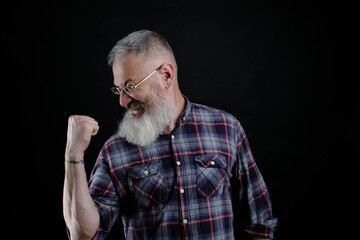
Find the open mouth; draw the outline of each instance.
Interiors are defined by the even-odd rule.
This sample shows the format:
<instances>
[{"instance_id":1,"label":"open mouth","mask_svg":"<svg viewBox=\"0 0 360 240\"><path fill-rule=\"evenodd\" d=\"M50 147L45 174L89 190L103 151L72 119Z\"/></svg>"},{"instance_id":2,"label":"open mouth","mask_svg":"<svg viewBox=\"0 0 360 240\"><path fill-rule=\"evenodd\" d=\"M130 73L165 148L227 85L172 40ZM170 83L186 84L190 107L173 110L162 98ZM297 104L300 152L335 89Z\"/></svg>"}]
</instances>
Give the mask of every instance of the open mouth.
<instances>
[{"instance_id":1,"label":"open mouth","mask_svg":"<svg viewBox=\"0 0 360 240\"><path fill-rule=\"evenodd\" d=\"M128 110L130 110L133 116L139 116L143 114L141 113L144 113L147 106L148 105L144 103L136 100L131 101L127 107Z\"/></svg>"},{"instance_id":2,"label":"open mouth","mask_svg":"<svg viewBox=\"0 0 360 240\"><path fill-rule=\"evenodd\" d=\"M140 108L136 109L130 109L131 112L133 116L137 116L141 115L144 111L144 109Z\"/></svg>"}]
</instances>

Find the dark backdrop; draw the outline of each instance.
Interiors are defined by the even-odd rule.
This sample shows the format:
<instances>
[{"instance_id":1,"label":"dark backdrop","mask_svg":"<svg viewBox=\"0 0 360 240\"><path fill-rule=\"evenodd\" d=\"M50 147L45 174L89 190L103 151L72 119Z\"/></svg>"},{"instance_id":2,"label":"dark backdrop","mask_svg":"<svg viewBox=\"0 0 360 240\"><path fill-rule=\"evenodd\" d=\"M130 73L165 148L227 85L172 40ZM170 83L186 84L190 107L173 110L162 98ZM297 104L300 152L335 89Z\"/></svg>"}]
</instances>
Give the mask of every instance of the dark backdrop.
<instances>
[{"instance_id":1,"label":"dark backdrop","mask_svg":"<svg viewBox=\"0 0 360 240\"><path fill-rule=\"evenodd\" d=\"M14 96L21 106L20 131L12 142L16 147L11 154L22 158L17 158L13 179L9 184L14 191L11 195L13 201L6 210L11 217L12 230L6 231L7 239L21 239L25 236L33 236L37 239L66 239L66 233L62 213L63 163L68 116L72 114L85 114L93 117L99 122L100 132L92 141L86 155L86 167L89 174L104 141L114 133L123 112L118 103L118 98L111 93L112 73L106 62L107 54L118 39L135 30L151 29L165 36L174 50L179 67L179 81L182 92L192 101L228 111L240 120L248 136L255 158L268 186L273 203L274 215L280 220L275 239L311 239L328 237L337 225L334 193L341 191L342 183L333 180L338 176L332 165L344 154L336 151L342 146L339 142L346 140L347 127L335 128L337 120L348 115L338 101L339 88L333 79L333 40L336 10L329 2L297 1L158 1L73 1L69 4L62 1L47 1L43 4L24 1L9 8L12 17L3 39L12 64L13 86L20 94ZM108 239L122 239L121 225L118 220Z\"/></svg>"}]
</instances>

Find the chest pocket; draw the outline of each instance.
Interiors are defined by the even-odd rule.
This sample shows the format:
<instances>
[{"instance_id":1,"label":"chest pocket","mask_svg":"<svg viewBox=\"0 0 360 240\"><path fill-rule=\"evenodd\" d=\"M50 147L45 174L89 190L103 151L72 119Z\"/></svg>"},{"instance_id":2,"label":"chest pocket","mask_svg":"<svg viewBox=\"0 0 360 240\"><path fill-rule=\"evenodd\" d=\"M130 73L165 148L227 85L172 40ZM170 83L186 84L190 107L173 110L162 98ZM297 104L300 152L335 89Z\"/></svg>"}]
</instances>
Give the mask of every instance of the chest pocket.
<instances>
[{"instance_id":1,"label":"chest pocket","mask_svg":"<svg viewBox=\"0 0 360 240\"><path fill-rule=\"evenodd\" d=\"M197 189L201 196L208 198L214 196L221 196L223 193L225 180L227 176L226 165L226 160L224 156L218 155L205 155L201 156L195 156L195 160L197 164Z\"/></svg>"},{"instance_id":2,"label":"chest pocket","mask_svg":"<svg viewBox=\"0 0 360 240\"><path fill-rule=\"evenodd\" d=\"M156 161L145 165L137 165L130 168L129 177L128 181L130 189L134 194L136 199L140 206L145 207L162 204L166 202L168 198L168 192L166 180L164 171L162 165L160 161Z\"/></svg>"}]
</instances>

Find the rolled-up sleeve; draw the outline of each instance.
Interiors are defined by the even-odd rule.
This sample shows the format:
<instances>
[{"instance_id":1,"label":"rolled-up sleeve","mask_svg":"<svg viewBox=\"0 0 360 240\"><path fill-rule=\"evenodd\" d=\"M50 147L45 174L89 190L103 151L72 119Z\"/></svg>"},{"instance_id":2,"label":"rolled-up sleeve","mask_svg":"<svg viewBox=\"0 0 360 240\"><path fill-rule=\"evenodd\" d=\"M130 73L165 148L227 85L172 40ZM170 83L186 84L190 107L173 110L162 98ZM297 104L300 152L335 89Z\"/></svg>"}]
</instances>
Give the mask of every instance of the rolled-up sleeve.
<instances>
[{"instance_id":1,"label":"rolled-up sleeve","mask_svg":"<svg viewBox=\"0 0 360 240\"><path fill-rule=\"evenodd\" d=\"M117 218L119 214L119 198L116 191L110 172L108 161L104 155L102 150L99 156L95 165L92 171L89 183L89 190L91 195L98 210L100 217L100 223L97 231L93 238L97 240L104 239L108 233Z\"/></svg>"},{"instance_id":2,"label":"rolled-up sleeve","mask_svg":"<svg viewBox=\"0 0 360 240\"><path fill-rule=\"evenodd\" d=\"M273 238L274 232L277 225L277 219L273 217L270 197L263 178L253 158L247 138L241 126L240 125L238 134L237 153L237 179L239 182L239 197L241 202L247 202L250 216L250 224L245 227L245 231L256 236L266 238Z\"/></svg>"}]
</instances>

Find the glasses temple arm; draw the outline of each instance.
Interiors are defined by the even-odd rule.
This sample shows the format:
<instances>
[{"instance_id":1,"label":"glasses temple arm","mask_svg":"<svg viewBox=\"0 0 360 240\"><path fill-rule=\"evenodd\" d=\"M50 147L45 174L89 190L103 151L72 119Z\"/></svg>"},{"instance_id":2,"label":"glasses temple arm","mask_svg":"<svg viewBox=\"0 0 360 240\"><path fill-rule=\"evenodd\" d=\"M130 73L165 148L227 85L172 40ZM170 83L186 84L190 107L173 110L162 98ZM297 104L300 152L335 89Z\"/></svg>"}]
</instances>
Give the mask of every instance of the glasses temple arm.
<instances>
[{"instance_id":1,"label":"glasses temple arm","mask_svg":"<svg viewBox=\"0 0 360 240\"><path fill-rule=\"evenodd\" d=\"M134 88L138 87L138 86L150 77L159 70L162 66L162 65L156 69L150 74L140 82L134 86Z\"/></svg>"}]
</instances>

